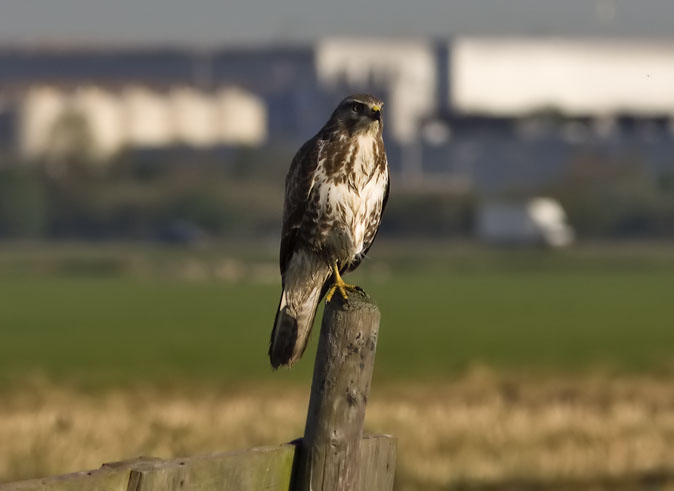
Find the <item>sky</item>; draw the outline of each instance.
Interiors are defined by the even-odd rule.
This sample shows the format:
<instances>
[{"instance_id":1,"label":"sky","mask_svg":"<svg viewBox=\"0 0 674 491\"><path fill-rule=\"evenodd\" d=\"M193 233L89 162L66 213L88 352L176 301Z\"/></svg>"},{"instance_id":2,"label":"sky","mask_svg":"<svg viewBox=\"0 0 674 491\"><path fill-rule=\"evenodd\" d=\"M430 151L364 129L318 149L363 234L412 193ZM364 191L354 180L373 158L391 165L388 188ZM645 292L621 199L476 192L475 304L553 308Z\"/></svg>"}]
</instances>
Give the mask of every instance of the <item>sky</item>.
<instances>
[{"instance_id":1,"label":"sky","mask_svg":"<svg viewBox=\"0 0 674 491\"><path fill-rule=\"evenodd\" d=\"M305 42L325 36L353 35L366 36L429 36L446 37L452 35L526 35L633 37L673 37L674 1L670 0L330 0L86 0L0 0L0 43L25 44L169 44L207 46L229 43L265 43L277 41Z\"/></svg>"}]
</instances>

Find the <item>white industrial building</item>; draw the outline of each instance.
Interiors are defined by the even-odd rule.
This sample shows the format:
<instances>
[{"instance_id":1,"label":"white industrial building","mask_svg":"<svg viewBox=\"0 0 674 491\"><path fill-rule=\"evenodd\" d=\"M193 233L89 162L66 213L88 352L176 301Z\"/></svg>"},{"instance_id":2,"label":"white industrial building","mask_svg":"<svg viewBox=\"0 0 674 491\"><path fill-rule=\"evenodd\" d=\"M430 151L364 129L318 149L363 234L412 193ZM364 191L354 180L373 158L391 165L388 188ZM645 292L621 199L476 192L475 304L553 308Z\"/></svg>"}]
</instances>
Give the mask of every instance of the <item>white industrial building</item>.
<instances>
[{"instance_id":1,"label":"white industrial building","mask_svg":"<svg viewBox=\"0 0 674 491\"><path fill-rule=\"evenodd\" d=\"M36 158L64 150L74 137L62 127L74 118L80 121L78 132L83 130L88 152L94 157L106 158L127 147L157 148L178 145L205 147L220 145L238 145L257 146L267 140L267 111L264 102L253 94L238 88L224 88L206 92L191 87L179 86L161 89L138 85L131 85L113 88L91 85L68 87L45 85L33 85L24 90L18 98L17 108L19 117L18 136L19 151L25 158Z\"/></svg>"},{"instance_id":2,"label":"white industrial building","mask_svg":"<svg viewBox=\"0 0 674 491\"><path fill-rule=\"evenodd\" d=\"M357 90L372 90L385 99L386 124L391 140L403 148L399 161L421 162L420 142L443 146L464 122L461 117L475 115L516 120L542 110L551 110L570 117L596 118L601 125L617 115L674 120L674 40L637 40L459 37L445 43L426 39L366 38L325 38L310 49L288 49L277 52L275 47L241 53L234 50L226 61L212 67L212 72L229 74L211 81L215 89L203 90L190 83L189 72L164 81L162 86L152 85L157 79L149 67L162 68L161 56L148 54L147 63L137 64L131 54L123 76L91 78L90 73L107 58L104 51L93 58L85 53L71 53L63 65L74 71L55 76L49 67L62 66L51 60L54 54L46 52L44 67L34 61L35 55L5 53L7 67L16 56L27 71L20 79L13 71L0 80L0 92L13 122L20 152L26 158L39 157L67 145L68 132L55 130L66 120L79 119L89 138L88 152L103 159L126 147L165 147L183 145L201 148L222 145L259 145L270 140L303 137L318 129L340 97ZM177 54L190 67L190 53Z\"/></svg>"},{"instance_id":3,"label":"white industrial building","mask_svg":"<svg viewBox=\"0 0 674 491\"><path fill-rule=\"evenodd\" d=\"M462 113L477 113L501 116L517 116L545 108L553 108L567 115L585 115L608 116L618 113L640 115L674 115L674 40L626 40L527 38L458 38L452 43L451 69L452 102L454 109Z\"/></svg>"},{"instance_id":4,"label":"white industrial building","mask_svg":"<svg viewBox=\"0 0 674 491\"><path fill-rule=\"evenodd\" d=\"M420 39L330 38L318 42L315 48L316 74L322 87L339 91L363 88L382 91L386 99L386 120L393 137L400 143L409 144L417 140L420 127L437 115L450 113L459 118L463 115L478 115L511 118L518 118L543 111L554 111L569 117L589 117L604 121L619 115L638 117L674 117L674 40L641 40L635 39L458 37L449 41L443 53L441 43Z\"/></svg>"}]
</instances>

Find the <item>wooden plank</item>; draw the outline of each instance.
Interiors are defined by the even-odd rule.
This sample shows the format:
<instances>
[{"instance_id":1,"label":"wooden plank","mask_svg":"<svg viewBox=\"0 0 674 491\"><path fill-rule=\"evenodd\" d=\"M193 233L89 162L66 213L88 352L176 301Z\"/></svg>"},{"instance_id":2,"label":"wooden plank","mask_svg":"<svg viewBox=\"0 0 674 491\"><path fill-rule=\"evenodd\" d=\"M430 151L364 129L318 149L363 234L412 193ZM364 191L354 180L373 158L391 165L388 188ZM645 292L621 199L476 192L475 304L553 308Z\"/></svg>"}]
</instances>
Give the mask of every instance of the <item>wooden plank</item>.
<instances>
[{"instance_id":1,"label":"wooden plank","mask_svg":"<svg viewBox=\"0 0 674 491\"><path fill-rule=\"evenodd\" d=\"M94 490L99 491L127 491L127 487L130 475L130 469L119 468L111 469L103 469L79 472L65 475L14 482L12 483L0 484L0 491L90 491Z\"/></svg>"},{"instance_id":2,"label":"wooden plank","mask_svg":"<svg viewBox=\"0 0 674 491\"><path fill-rule=\"evenodd\" d=\"M108 491L127 491L131 470L162 460L154 457L140 457L130 460L103 464L100 470L83 471L64 475L0 484L0 491L89 491L93 490Z\"/></svg>"},{"instance_id":3,"label":"wooden plank","mask_svg":"<svg viewBox=\"0 0 674 491\"><path fill-rule=\"evenodd\" d=\"M289 491L295 453L295 446L288 444L279 446L258 448L239 452L220 453L182 459L169 460L147 465L140 469L132 470L127 491L169 491L173 490L196 491L216 490L223 491Z\"/></svg>"},{"instance_id":4,"label":"wooden plank","mask_svg":"<svg viewBox=\"0 0 674 491\"><path fill-rule=\"evenodd\" d=\"M337 292L325 308L314 369L311 394L304 436L300 449L296 485L296 491L352 491L357 489L359 460L359 446L361 441L365 411L373 370L380 316L380 311L367 295L360 291L351 293L346 301ZM362 491L379 491L375 488L368 487Z\"/></svg>"},{"instance_id":5,"label":"wooden plank","mask_svg":"<svg viewBox=\"0 0 674 491\"><path fill-rule=\"evenodd\" d=\"M396 453L397 439L389 435L368 435L363 437L360 446L359 473L358 477L359 489L363 491L393 491L396 460Z\"/></svg>"},{"instance_id":6,"label":"wooden plank","mask_svg":"<svg viewBox=\"0 0 674 491\"><path fill-rule=\"evenodd\" d=\"M170 460L147 464L140 469L131 472L128 491L159 491L186 490L203 491L215 489L223 491L288 491L291 484L296 448L301 446L301 440L297 440L294 445L288 444L275 447L263 447L240 452L221 453L204 456ZM396 459L396 439L387 435L370 435L363 438L359 451L362 471L358 476L359 489L371 491L392 491Z\"/></svg>"},{"instance_id":7,"label":"wooden plank","mask_svg":"<svg viewBox=\"0 0 674 491\"><path fill-rule=\"evenodd\" d=\"M0 484L0 491L156 491L189 490L202 491L215 489L223 491L289 491L293 474L293 465L301 439L292 444L258 448L238 452L218 453L209 455L178 459L165 460L149 457L142 457L132 460L103 464L102 469L59 476ZM361 490L392 491L396 454L396 439L386 435L370 435L363 438L359 449L361 466L358 480Z\"/></svg>"}]
</instances>

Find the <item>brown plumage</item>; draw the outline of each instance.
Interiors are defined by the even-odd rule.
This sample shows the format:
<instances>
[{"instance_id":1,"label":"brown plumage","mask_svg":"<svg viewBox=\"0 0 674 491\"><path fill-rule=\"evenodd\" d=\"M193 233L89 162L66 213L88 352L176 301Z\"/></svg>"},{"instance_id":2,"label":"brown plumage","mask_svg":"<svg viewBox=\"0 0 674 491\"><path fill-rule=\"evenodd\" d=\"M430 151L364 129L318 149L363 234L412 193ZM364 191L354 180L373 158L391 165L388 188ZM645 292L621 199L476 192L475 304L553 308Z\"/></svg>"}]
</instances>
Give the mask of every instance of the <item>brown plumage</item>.
<instances>
[{"instance_id":1,"label":"brown plumage","mask_svg":"<svg viewBox=\"0 0 674 491\"><path fill-rule=\"evenodd\" d=\"M302 356L313 324L318 304L333 283L345 296L341 274L355 269L366 255L375 238L389 193L389 172L382 134L383 122L381 116L382 101L370 95L352 95L341 101L323 128L300 148L293 160L286 178L280 257L280 266L283 289L271 337L269 353L271 363L274 368L284 365L290 366Z\"/></svg>"}]
</instances>

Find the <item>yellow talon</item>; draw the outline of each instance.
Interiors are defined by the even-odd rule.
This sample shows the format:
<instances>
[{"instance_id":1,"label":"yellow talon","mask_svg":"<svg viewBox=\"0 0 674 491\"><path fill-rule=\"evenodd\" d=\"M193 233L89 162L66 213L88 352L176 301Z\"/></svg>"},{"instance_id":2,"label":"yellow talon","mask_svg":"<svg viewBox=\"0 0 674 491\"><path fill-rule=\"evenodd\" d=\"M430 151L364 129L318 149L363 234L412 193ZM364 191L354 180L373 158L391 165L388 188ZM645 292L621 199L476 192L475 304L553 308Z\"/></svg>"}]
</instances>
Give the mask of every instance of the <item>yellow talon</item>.
<instances>
[{"instance_id":1,"label":"yellow talon","mask_svg":"<svg viewBox=\"0 0 674 491\"><path fill-rule=\"evenodd\" d=\"M339 290L344 300L348 300L348 296L346 292L347 289L356 291L358 288L357 286L345 283L341 277L337 264L335 262L333 270L335 275L335 281L329 290L326 296L326 302L330 302L334 294L335 290Z\"/></svg>"}]
</instances>

